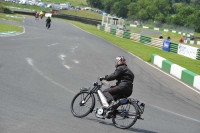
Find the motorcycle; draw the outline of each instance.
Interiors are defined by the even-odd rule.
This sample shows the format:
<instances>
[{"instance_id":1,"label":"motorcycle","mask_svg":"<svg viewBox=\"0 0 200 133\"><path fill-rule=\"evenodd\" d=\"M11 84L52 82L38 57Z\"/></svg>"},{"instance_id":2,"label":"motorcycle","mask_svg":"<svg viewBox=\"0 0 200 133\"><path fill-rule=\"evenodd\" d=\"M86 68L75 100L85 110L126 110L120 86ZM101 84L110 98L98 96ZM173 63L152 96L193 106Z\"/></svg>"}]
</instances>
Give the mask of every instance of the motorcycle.
<instances>
[{"instance_id":1,"label":"motorcycle","mask_svg":"<svg viewBox=\"0 0 200 133\"><path fill-rule=\"evenodd\" d=\"M108 86L108 82L104 80L101 81L99 77L97 81L93 83L93 88L88 88L82 87L79 92L75 95L71 102L71 111L73 115L74 116L80 118L87 116L90 113L94 112L96 117L98 118L105 119L112 119L112 123L113 123L115 127L122 129L127 129L134 125L138 119L144 120L140 116L144 113L145 105L144 103L140 103L137 99L129 98L130 97L123 98L118 100L111 106L108 104L106 99L102 92L102 86L104 85ZM101 103L99 104L103 107L95 108L95 104L97 101Z\"/></svg>"},{"instance_id":2,"label":"motorcycle","mask_svg":"<svg viewBox=\"0 0 200 133\"><path fill-rule=\"evenodd\" d=\"M40 15L41 20L44 16L44 14L40 14Z\"/></svg>"}]
</instances>

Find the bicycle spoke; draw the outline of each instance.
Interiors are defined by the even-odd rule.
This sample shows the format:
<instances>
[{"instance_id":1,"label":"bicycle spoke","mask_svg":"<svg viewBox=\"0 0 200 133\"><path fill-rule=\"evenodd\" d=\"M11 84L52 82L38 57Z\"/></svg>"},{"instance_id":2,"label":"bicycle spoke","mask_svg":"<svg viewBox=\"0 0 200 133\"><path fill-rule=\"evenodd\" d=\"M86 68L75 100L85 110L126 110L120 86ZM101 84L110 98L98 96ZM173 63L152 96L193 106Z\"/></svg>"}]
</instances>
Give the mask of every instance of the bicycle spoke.
<instances>
[{"instance_id":1,"label":"bicycle spoke","mask_svg":"<svg viewBox=\"0 0 200 133\"><path fill-rule=\"evenodd\" d=\"M119 128L125 129L131 127L136 122L137 118L137 112L136 108L133 104L129 103L128 104L119 106L117 110L118 110L117 115L116 113L116 118L113 118L112 120L115 126Z\"/></svg>"},{"instance_id":2,"label":"bicycle spoke","mask_svg":"<svg viewBox=\"0 0 200 133\"><path fill-rule=\"evenodd\" d=\"M89 114L94 107L94 96L89 94L88 92L81 92L77 94L72 101L71 106L71 110L73 115L77 117L83 117Z\"/></svg>"}]
</instances>

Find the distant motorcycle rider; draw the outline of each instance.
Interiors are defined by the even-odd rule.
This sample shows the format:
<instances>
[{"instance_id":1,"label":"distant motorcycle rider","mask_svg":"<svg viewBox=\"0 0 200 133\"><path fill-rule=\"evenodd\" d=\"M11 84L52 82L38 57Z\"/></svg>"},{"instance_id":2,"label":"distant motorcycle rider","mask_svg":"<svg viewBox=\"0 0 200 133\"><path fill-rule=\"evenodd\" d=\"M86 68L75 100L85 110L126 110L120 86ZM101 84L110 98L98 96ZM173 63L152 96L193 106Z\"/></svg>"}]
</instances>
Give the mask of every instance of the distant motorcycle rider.
<instances>
[{"instance_id":1,"label":"distant motorcycle rider","mask_svg":"<svg viewBox=\"0 0 200 133\"><path fill-rule=\"evenodd\" d=\"M40 14L41 19L42 19L44 15L43 11L41 11Z\"/></svg>"},{"instance_id":2,"label":"distant motorcycle rider","mask_svg":"<svg viewBox=\"0 0 200 133\"><path fill-rule=\"evenodd\" d=\"M51 18L49 16L46 20L46 27L47 27L49 23L49 28L51 24Z\"/></svg>"},{"instance_id":3,"label":"distant motorcycle rider","mask_svg":"<svg viewBox=\"0 0 200 133\"><path fill-rule=\"evenodd\" d=\"M35 19L38 20L39 17L39 13L36 11L35 15Z\"/></svg>"}]
</instances>

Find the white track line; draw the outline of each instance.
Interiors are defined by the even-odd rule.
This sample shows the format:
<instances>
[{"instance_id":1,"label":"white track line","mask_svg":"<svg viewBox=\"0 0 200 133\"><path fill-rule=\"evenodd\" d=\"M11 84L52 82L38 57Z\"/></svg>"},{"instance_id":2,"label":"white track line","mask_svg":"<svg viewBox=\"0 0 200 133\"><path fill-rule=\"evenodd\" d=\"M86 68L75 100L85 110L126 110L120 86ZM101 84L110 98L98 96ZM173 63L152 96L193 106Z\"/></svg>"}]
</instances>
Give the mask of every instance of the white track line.
<instances>
[{"instance_id":1,"label":"white track line","mask_svg":"<svg viewBox=\"0 0 200 133\"><path fill-rule=\"evenodd\" d=\"M33 60L31 58L27 58L27 61L30 66L32 66L32 68L44 78L49 81L58 86L64 89L73 94L74 94L76 93L72 91L60 84L50 78L45 75L33 64Z\"/></svg>"},{"instance_id":2,"label":"white track line","mask_svg":"<svg viewBox=\"0 0 200 133\"><path fill-rule=\"evenodd\" d=\"M48 46L48 47L58 45L60 43L54 43L49 45Z\"/></svg>"}]
</instances>

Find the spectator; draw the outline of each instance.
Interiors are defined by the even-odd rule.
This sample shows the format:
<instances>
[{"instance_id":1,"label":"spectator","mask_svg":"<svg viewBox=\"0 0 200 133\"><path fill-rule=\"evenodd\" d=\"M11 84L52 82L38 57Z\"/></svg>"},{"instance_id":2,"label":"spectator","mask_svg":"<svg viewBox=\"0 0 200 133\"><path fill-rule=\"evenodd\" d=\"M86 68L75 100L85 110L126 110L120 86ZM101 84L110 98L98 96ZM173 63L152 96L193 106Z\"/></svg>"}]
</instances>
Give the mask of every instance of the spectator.
<instances>
[{"instance_id":1,"label":"spectator","mask_svg":"<svg viewBox=\"0 0 200 133\"><path fill-rule=\"evenodd\" d=\"M169 41L172 39L168 36L167 39Z\"/></svg>"},{"instance_id":2,"label":"spectator","mask_svg":"<svg viewBox=\"0 0 200 133\"><path fill-rule=\"evenodd\" d=\"M179 40L179 42L183 42L183 37L181 36Z\"/></svg>"},{"instance_id":3,"label":"spectator","mask_svg":"<svg viewBox=\"0 0 200 133\"><path fill-rule=\"evenodd\" d=\"M163 37L164 36L160 35L159 39L163 39Z\"/></svg>"}]
</instances>

